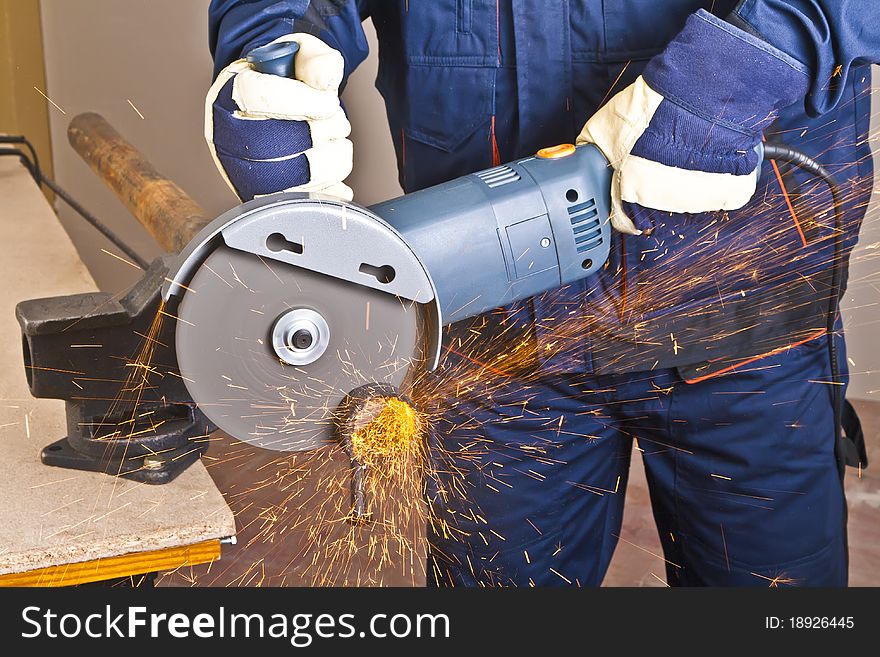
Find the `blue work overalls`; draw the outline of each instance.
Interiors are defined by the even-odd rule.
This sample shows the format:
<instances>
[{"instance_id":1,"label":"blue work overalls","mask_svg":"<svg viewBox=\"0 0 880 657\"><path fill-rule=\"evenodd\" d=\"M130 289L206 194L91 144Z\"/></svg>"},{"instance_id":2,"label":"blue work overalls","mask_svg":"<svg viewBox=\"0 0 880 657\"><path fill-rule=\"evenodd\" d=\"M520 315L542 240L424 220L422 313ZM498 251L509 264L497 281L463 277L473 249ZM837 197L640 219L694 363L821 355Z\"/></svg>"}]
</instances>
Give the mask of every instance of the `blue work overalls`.
<instances>
[{"instance_id":1,"label":"blue work overalls","mask_svg":"<svg viewBox=\"0 0 880 657\"><path fill-rule=\"evenodd\" d=\"M815 314L776 320L806 304L831 259L827 189L797 172L776 172L766 163L757 196L747 208L737 213L687 216L656 213L654 232L638 237L615 235L609 264L594 279L495 312L482 326L489 337L500 324L510 345L521 337L534 343L534 361L526 373L489 371L450 400L433 429L440 484L433 488L436 518L432 521L428 581L441 585L599 585L619 537L632 444L635 440L645 464L670 585L845 585L847 578L844 495L835 452L827 335ZM611 95L627 86L683 25L688 14L703 6L724 17L736 4L731 0L363 0L358 2L224 1L212 3L211 38L217 67L292 29L314 32L343 52L349 73L367 54L360 21L371 16L380 42L378 88L384 97L404 190L411 191L533 152L543 146L573 141L584 123ZM809 118L801 107L788 108L770 130L788 144L817 157L850 187L846 199L846 246L853 246L870 192L872 171L867 136L870 111L870 70L866 64L849 70L838 106L820 118ZM675 350L710 346L688 367L657 367L653 359L615 373L613 365L596 365L607 333L625 337L671 320L679 334L667 337ZM578 334L575 348L555 349L557 320L571 315L602 318ZM451 376L475 365L450 351L437 376Z\"/></svg>"}]
</instances>

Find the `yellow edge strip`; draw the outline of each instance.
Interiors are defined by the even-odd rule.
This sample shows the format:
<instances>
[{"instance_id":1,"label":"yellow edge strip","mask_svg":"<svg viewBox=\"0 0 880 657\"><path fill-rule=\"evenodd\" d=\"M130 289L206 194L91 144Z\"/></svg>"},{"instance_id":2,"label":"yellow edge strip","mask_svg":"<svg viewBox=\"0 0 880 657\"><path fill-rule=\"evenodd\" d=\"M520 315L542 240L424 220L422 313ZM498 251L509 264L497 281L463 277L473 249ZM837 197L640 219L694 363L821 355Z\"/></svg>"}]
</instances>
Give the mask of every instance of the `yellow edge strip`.
<instances>
[{"instance_id":1,"label":"yellow edge strip","mask_svg":"<svg viewBox=\"0 0 880 657\"><path fill-rule=\"evenodd\" d=\"M219 538L190 545L151 551L138 552L85 562L67 564L37 569L25 572L0 575L0 587L46 587L69 586L104 580L120 578L152 572L171 570L184 566L188 566L210 562L220 558L221 544Z\"/></svg>"}]
</instances>

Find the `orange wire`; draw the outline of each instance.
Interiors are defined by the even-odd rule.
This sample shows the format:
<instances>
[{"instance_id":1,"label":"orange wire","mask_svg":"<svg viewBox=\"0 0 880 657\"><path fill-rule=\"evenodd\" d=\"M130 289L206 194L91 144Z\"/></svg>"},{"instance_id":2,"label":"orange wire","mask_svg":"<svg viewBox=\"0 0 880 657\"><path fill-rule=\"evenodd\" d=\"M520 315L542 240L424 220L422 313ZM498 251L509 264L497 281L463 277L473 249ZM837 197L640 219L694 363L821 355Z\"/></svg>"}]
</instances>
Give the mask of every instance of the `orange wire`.
<instances>
[{"instance_id":1,"label":"orange wire","mask_svg":"<svg viewBox=\"0 0 880 657\"><path fill-rule=\"evenodd\" d=\"M492 154L492 158L493 166L499 166L501 162L500 154L497 143L495 127L495 116L493 115L491 119L491 136Z\"/></svg>"},{"instance_id":2,"label":"orange wire","mask_svg":"<svg viewBox=\"0 0 880 657\"><path fill-rule=\"evenodd\" d=\"M777 164L775 160L771 159L770 161L780 186L784 198L804 247L808 246L808 244L795 211L783 182L782 177Z\"/></svg>"},{"instance_id":3,"label":"orange wire","mask_svg":"<svg viewBox=\"0 0 880 657\"><path fill-rule=\"evenodd\" d=\"M448 351L461 357L475 364L496 374L513 379L513 375L493 367L490 365L468 356L454 349L450 346L443 347Z\"/></svg>"},{"instance_id":4,"label":"orange wire","mask_svg":"<svg viewBox=\"0 0 880 657\"><path fill-rule=\"evenodd\" d=\"M803 345L810 341L818 338L827 333L827 330L823 328L819 331L802 340L792 344L777 348L765 353L745 360L712 373L692 379L685 379L685 383L694 384L725 374L744 366L765 358L782 353L790 349Z\"/></svg>"}]
</instances>

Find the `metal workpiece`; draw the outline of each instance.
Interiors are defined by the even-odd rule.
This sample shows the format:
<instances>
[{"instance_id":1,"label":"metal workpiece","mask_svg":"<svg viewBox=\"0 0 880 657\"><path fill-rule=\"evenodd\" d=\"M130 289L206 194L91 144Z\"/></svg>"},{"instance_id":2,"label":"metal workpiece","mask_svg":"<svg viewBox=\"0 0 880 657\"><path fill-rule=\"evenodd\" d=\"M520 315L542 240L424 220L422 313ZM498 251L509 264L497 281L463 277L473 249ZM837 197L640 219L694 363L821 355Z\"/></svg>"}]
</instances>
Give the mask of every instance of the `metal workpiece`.
<instances>
[{"instance_id":1,"label":"metal workpiece","mask_svg":"<svg viewBox=\"0 0 880 657\"><path fill-rule=\"evenodd\" d=\"M16 306L16 316L21 326L25 373L33 397L65 400L67 420L67 436L45 447L40 457L46 464L104 472L148 483L168 482L199 457L207 445L205 438L213 426L197 408L180 377L173 341L176 326L173 317L160 314L160 287L168 272L167 262L158 258L125 296L118 300L101 292L25 301Z\"/></svg>"},{"instance_id":2,"label":"metal workpiece","mask_svg":"<svg viewBox=\"0 0 880 657\"><path fill-rule=\"evenodd\" d=\"M71 146L166 251L178 253L210 219L203 209L175 183L157 171L141 152L119 134L100 114L85 113L77 116L70 123L67 134Z\"/></svg>"},{"instance_id":3,"label":"metal workpiece","mask_svg":"<svg viewBox=\"0 0 880 657\"><path fill-rule=\"evenodd\" d=\"M609 218L611 171L602 153L593 146L581 146L555 158L529 157L371 206L371 210L397 229L428 270L436 284L443 324L465 319L583 278L596 272L607 261L611 238Z\"/></svg>"},{"instance_id":4,"label":"metal workpiece","mask_svg":"<svg viewBox=\"0 0 880 657\"><path fill-rule=\"evenodd\" d=\"M412 406L412 401L397 388L391 385L374 383L369 383L351 390L340 403L335 423L335 437L343 447L350 461L352 473L351 486L351 513L348 518L351 523L357 525L369 522L371 518L367 505L365 479L367 472L367 467L358 457L354 450L353 439L356 432L364 428L377 417L389 399L400 399Z\"/></svg>"}]
</instances>

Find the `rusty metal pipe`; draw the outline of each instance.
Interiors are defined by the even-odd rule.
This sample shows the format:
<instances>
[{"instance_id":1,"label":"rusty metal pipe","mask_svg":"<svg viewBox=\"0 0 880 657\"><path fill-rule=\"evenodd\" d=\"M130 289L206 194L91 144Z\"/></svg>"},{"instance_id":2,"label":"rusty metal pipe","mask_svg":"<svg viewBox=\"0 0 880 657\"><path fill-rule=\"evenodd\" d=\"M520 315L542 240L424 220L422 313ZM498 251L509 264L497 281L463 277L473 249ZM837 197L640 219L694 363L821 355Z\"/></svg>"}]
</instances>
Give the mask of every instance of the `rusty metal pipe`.
<instances>
[{"instance_id":1,"label":"rusty metal pipe","mask_svg":"<svg viewBox=\"0 0 880 657\"><path fill-rule=\"evenodd\" d=\"M74 117L68 128L68 139L73 148L98 176L116 195L133 216L142 224L163 248L172 252L179 252L210 219L199 205L175 183L158 172L143 154L122 137L100 114L85 113Z\"/></svg>"}]
</instances>

